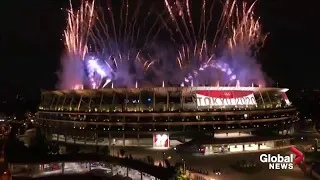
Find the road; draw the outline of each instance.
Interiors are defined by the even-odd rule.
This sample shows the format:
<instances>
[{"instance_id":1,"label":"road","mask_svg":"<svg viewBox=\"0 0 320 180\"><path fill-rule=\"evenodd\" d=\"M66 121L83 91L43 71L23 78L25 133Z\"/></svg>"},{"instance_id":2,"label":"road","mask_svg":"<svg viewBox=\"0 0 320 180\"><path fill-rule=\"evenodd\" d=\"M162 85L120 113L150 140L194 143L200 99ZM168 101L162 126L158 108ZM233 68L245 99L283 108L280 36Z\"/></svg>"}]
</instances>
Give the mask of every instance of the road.
<instances>
[{"instance_id":1,"label":"road","mask_svg":"<svg viewBox=\"0 0 320 180\"><path fill-rule=\"evenodd\" d=\"M61 168L52 169L48 168L39 172L32 173L28 172L29 173L22 173L24 172L13 174L14 177L27 177L38 178L50 176L54 175L69 174L85 174L90 172L94 174L98 173L98 175L104 177L108 177L117 176L126 177L128 172L128 175L128 176L134 180L139 180L141 179L141 175L139 171L133 169L129 169L128 171L126 167L117 166L113 166L111 171L111 166L107 166L106 164L97 162L93 163L91 163L91 170L89 164L90 163L76 162L73 163L65 163L64 170L63 172ZM153 180L154 178L146 174L142 174L143 180ZM94 170L99 170L97 171Z\"/></svg>"},{"instance_id":2,"label":"road","mask_svg":"<svg viewBox=\"0 0 320 180\"><path fill-rule=\"evenodd\" d=\"M133 158L138 159L146 159L146 156L151 155L154 159L156 165L163 161L163 152L165 152L165 158L170 157L170 161L173 165L177 162L185 161L186 165L194 169L200 169L209 173L209 177L210 176L215 179L228 180L235 180L233 179L242 180L254 179L265 180L296 180L301 180L308 179L298 167L296 167L292 170L269 170L267 165L259 162L259 156L263 153L269 153L274 155L278 154L285 155L291 154L289 148L283 149L271 150L264 152L254 152L231 154L213 155L209 156L205 156L198 154L179 154L172 150L155 150L148 148L142 149L142 150L135 147L125 147L126 155L132 154ZM232 169L230 166L231 165L243 160L252 161L262 166L262 170L260 172L253 174L248 174L240 173ZM218 176L214 174L213 170L217 169L221 169L222 174ZM114 154L117 155L117 152L122 148L118 147L114 147ZM113 149L110 149L110 154L113 154Z\"/></svg>"}]
</instances>

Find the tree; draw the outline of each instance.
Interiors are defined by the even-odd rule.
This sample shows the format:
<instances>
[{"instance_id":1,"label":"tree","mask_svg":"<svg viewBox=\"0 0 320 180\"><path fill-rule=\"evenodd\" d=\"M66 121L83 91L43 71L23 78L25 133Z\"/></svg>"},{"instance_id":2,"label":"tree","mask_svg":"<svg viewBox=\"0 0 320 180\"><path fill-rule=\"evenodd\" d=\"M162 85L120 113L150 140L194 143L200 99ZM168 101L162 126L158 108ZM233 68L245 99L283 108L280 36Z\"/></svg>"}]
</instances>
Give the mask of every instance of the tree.
<instances>
[{"instance_id":1,"label":"tree","mask_svg":"<svg viewBox=\"0 0 320 180\"><path fill-rule=\"evenodd\" d=\"M60 149L58 144L54 143L52 143L49 147L49 151L53 154L59 154L60 153Z\"/></svg>"},{"instance_id":2,"label":"tree","mask_svg":"<svg viewBox=\"0 0 320 180\"><path fill-rule=\"evenodd\" d=\"M29 152L27 147L25 146L23 142L19 141L20 140L16 138L16 133L15 129L12 129L8 136L8 138L3 148L4 156L4 160L7 162L13 159L17 159L24 158L29 156ZM22 152L24 153L21 153Z\"/></svg>"},{"instance_id":3,"label":"tree","mask_svg":"<svg viewBox=\"0 0 320 180\"><path fill-rule=\"evenodd\" d=\"M49 150L48 145L44 136L43 136L39 127L37 127L36 130L36 134L34 138L32 138L29 147L29 149L32 154L32 155L39 156L44 156L48 154Z\"/></svg>"},{"instance_id":4,"label":"tree","mask_svg":"<svg viewBox=\"0 0 320 180\"><path fill-rule=\"evenodd\" d=\"M110 151L108 146L105 146L101 148L100 154L106 156L108 156L110 153Z\"/></svg>"},{"instance_id":5,"label":"tree","mask_svg":"<svg viewBox=\"0 0 320 180\"><path fill-rule=\"evenodd\" d=\"M179 180L189 180L190 178L184 171L183 167L181 166L177 168L176 173L176 179Z\"/></svg>"},{"instance_id":6,"label":"tree","mask_svg":"<svg viewBox=\"0 0 320 180\"><path fill-rule=\"evenodd\" d=\"M77 154L80 150L80 148L76 146L72 145L68 145L66 148L66 152L72 154Z\"/></svg>"},{"instance_id":7,"label":"tree","mask_svg":"<svg viewBox=\"0 0 320 180\"><path fill-rule=\"evenodd\" d=\"M167 168L171 167L170 163L168 159L165 159L165 164Z\"/></svg>"},{"instance_id":8,"label":"tree","mask_svg":"<svg viewBox=\"0 0 320 180\"><path fill-rule=\"evenodd\" d=\"M147 160L148 164L151 164L152 160L151 156L147 156Z\"/></svg>"},{"instance_id":9,"label":"tree","mask_svg":"<svg viewBox=\"0 0 320 180\"><path fill-rule=\"evenodd\" d=\"M124 149L120 149L120 153L121 157L124 157L126 151Z\"/></svg>"},{"instance_id":10,"label":"tree","mask_svg":"<svg viewBox=\"0 0 320 180\"><path fill-rule=\"evenodd\" d=\"M153 165L154 165L154 160L151 156L147 156L147 163Z\"/></svg>"},{"instance_id":11,"label":"tree","mask_svg":"<svg viewBox=\"0 0 320 180\"><path fill-rule=\"evenodd\" d=\"M95 149L95 153L99 154L100 153L100 149L98 145L96 145Z\"/></svg>"}]
</instances>

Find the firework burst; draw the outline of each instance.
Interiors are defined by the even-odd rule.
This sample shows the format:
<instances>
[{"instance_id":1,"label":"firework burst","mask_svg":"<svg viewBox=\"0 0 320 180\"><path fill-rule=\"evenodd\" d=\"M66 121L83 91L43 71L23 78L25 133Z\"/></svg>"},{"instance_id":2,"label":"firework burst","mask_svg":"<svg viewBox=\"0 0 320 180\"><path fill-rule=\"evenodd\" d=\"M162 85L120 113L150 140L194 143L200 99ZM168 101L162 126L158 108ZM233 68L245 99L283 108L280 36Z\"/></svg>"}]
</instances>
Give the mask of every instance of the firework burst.
<instances>
[{"instance_id":1,"label":"firework burst","mask_svg":"<svg viewBox=\"0 0 320 180\"><path fill-rule=\"evenodd\" d=\"M94 2L83 2L77 10L73 9L71 2L70 3L70 8L67 12L67 27L65 30L63 35L66 48L66 52L62 60L62 70L60 73L60 88L65 89L83 89L83 78L84 74L83 63L84 58L88 51L87 42L90 35L90 30L94 22Z\"/></svg>"},{"instance_id":2,"label":"firework burst","mask_svg":"<svg viewBox=\"0 0 320 180\"><path fill-rule=\"evenodd\" d=\"M154 5L146 5L140 2L130 4L128 0L121 1L121 5L117 7L109 0L104 4L98 4L94 2L83 1L79 8L75 11L70 2L70 8L68 12L67 27L64 34L64 38L67 51L66 56L63 61L63 82L69 86L64 85L63 88L81 88L85 86L95 89L110 86L137 86L137 82L141 84L158 84L164 80L172 84L178 84L182 83L188 85L208 83L221 80L229 84L238 79L246 81L248 74L252 75L251 71L253 62L250 66L242 66L250 60L255 62L252 53L252 47L263 43L266 37L262 34L259 19L254 16L253 10L254 4L249 6L245 3L237 5L235 0L227 0L223 5L218 22L214 17L215 1L202 0L200 21L194 22L196 14L190 0L164 0L165 9L161 11L155 11ZM160 33L170 34L165 36L170 42L164 40L160 44L157 38ZM214 72L213 68L219 70ZM116 14L113 12L121 12Z\"/></svg>"},{"instance_id":3,"label":"firework burst","mask_svg":"<svg viewBox=\"0 0 320 180\"><path fill-rule=\"evenodd\" d=\"M113 6L112 1L108 0L105 4L101 4L95 6L94 2L90 4L83 2L78 13L75 14L73 9L69 10L67 29L65 35L65 42L70 56L77 56L84 60L84 64L89 81L89 87L94 89L98 88L102 88L106 86L111 82L115 83L118 86L130 86L134 85L136 81L144 81L144 74L154 62L153 58L145 50L148 46L148 44L154 41L160 31L159 24L159 18L155 18L157 21L150 22L149 18L154 15L151 12L152 6L146 6L140 1L130 4L128 0L122 1L120 7ZM114 7L116 12L120 12L120 14L114 14ZM85 23L85 27L80 25ZM151 11L145 11L149 9Z\"/></svg>"},{"instance_id":4,"label":"firework burst","mask_svg":"<svg viewBox=\"0 0 320 180\"><path fill-rule=\"evenodd\" d=\"M244 65L246 60L250 61L255 58L250 54L252 47L264 42L266 35L262 35L259 18L255 17L253 10L255 3L249 6L246 2L238 6L235 0L228 0L224 2L218 23L213 18L216 1L202 0L201 5L200 21L197 25L192 21L196 18L192 15L191 0L178 0L172 1L168 0L164 0L165 6L171 23L166 23L167 30L171 33L173 42L180 44L180 46L177 50L178 54L176 59L181 69L194 69L188 70L184 80L185 83L193 83L195 80L199 83L204 83L213 76L217 77L217 73L209 74L207 72L200 78L196 78L201 72L212 71L211 68L217 69L227 74L227 83L231 83L235 80L239 78L244 81L250 80L244 76L242 72L238 78L234 71L242 68L236 66L231 68L228 64L239 65L240 61ZM259 81L262 77L261 74L256 77L249 79ZM251 69L257 70L257 68L253 68L250 62ZM203 79L205 82L199 82ZM250 67L244 69L248 70Z\"/></svg>"},{"instance_id":5,"label":"firework burst","mask_svg":"<svg viewBox=\"0 0 320 180\"><path fill-rule=\"evenodd\" d=\"M87 42L88 38L90 35L90 31L94 23L94 17L95 13L94 4L94 0L92 3L88 2L83 2L78 10L74 10L72 6L72 3L70 1L70 10L68 10L67 27L65 31L64 30L65 43L68 53L71 56L78 56L79 58L83 60L85 56L88 51Z\"/></svg>"}]
</instances>

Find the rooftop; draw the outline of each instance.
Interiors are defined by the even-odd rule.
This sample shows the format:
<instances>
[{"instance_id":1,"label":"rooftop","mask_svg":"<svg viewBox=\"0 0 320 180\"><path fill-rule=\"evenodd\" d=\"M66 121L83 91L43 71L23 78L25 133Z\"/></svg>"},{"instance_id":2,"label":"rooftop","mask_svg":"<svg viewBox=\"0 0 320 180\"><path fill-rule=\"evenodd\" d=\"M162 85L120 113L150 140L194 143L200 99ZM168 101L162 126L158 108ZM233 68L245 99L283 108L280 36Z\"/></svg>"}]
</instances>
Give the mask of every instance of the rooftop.
<instances>
[{"instance_id":1,"label":"rooftop","mask_svg":"<svg viewBox=\"0 0 320 180\"><path fill-rule=\"evenodd\" d=\"M67 90L45 91L41 92L44 94L49 94L53 93L57 95L70 94L72 93L82 95L93 95L101 93L106 93L106 94L115 92L116 93L122 93L126 92L133 93L133 94L138 93L142 91L148 91L155 92L158 94L166 94L168 91L173 92L178 92L183 94L190 94L191 92L198 91L254 91L252 92L259 91L277 91L286 92L290 89L284 88L280 88L268 87L264 88L260 87L228 87L214 86L216 87L210 86L201 86L197 87L160 87L138 88L116 88L94 89L72 90Z\"/></svg>"}]
</instances>

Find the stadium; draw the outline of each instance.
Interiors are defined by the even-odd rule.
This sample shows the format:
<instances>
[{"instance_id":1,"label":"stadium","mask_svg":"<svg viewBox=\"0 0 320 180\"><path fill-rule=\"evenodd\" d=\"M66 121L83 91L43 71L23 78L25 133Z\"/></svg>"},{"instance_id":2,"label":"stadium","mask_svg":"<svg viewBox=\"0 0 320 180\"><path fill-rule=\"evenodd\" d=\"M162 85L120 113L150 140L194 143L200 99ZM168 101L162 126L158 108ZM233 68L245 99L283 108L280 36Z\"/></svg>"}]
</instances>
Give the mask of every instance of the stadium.
<instances>
[{"instance_id":1,"label":"stadium","mask_svg":"<svg viewBox=\"0 0 320 180\"><path fill-rule=\"evenodd\" d=\"M194 151L206 154L223 153L274 148L290 145L291 135L294 131L294 124L298 120L296 110L289 100L286 93L289 89L281 88L239 87L212 87L203 86L199 87L165 87L143 88L113 88L90 90L43 91L36 122L43 130L49 139L56 142L101 146L134 146L157 149L166 149L171 148L188 151Z\"/></svg>"}]
</instances>

